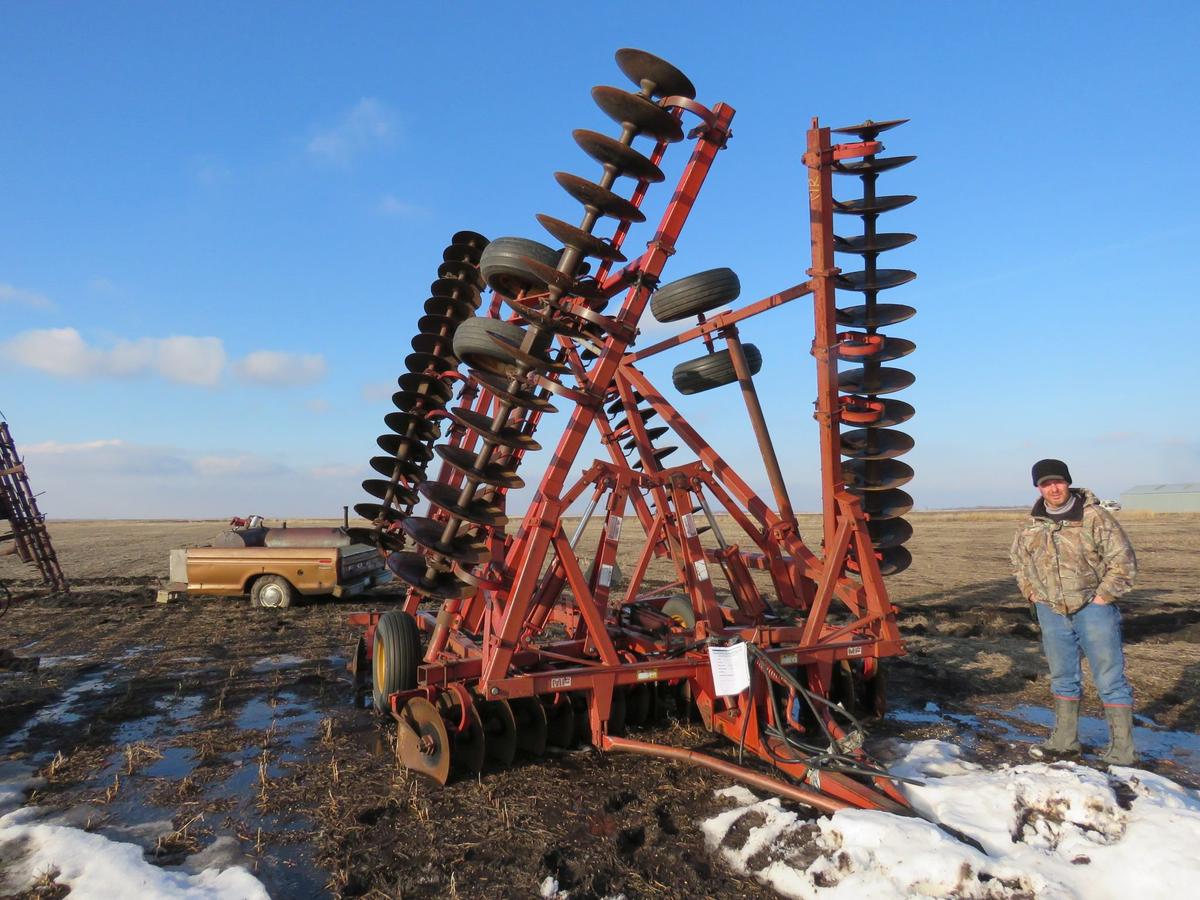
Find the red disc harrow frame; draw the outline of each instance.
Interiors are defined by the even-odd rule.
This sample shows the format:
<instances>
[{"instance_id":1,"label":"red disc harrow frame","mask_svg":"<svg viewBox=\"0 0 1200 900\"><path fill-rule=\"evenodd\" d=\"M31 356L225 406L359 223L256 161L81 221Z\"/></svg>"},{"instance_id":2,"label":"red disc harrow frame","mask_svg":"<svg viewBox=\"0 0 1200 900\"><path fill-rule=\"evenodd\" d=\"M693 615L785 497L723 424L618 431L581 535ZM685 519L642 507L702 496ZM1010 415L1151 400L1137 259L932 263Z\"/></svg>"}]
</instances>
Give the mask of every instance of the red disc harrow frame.
<instances>
[{"instance_id":1,"label":"red disc harrow frame","mask_svg":"<svg viewBox=\"0 0 1200 900\"><path fill-rule=\"evenodd\" d=\"M376 483L372 536L389 555L392 570L411 586L402 611L354 613L349 619L364 629L351 664L359 696L374 691L376 705L398 723L397 752L403 764L445 783L455 769L471 772L556 743L591 742L596 748L687 760L826 811L850 806L905 811L908 806L887 773L865 756L854 709L883 712L881 660L905 652L880 568L880 541L871 533L862 495L843 482L840 429L843 418L868 427L881 416L882 402L839 394L838 362L880 346L873 332L838 332L832 174L849 161L873 161L883 145L873 139L837 145L815 119L806 135L811 257L806 280L760 300L705 318L680 335L634 352L636 330L715 161L729 138L734 109L654 89L654 81L691 84L653 56L617 56L643 90L637 95L681 123L694 117L692 153L644 253L618 267L633 214L621 216L594 277L582 280L577 265L599 201L560 180L588 211L578 236L570 232L556 273L545 273L545 284L498 288L487 314L527 328L520 347L496 337L497 346L514 351L500 379L483 377L466 352L467 372L458 371L446 327L419 346L397 398L399 437L379 442L395 455L372 465L392 480ZM824 524L819 553L802 541L738 330L747 320L803 297L812 302ZM638 369L642 359L695 341L724 343L761 451L772 496L761 497ZM740 765L726 759L627 737L626 730L650 719L669 702L698 713L704 725L771 768ZM530 436L551 400L571 407L567 424L520 525L508 534L503 502L521 458L536 448ZM747 643L751 686L733 697L716 695L708 648ZM430 434L420 421L452 420L436 479L420 474L430 457L404 450ZM424 411L418 395L435 380L461 387L459 411ZM657 415L695 460L671 467L647 419ZM618 552L635 529L642 544L620 594L611 585ZM585 436L594 429L609 453L571 480ZM452 265L467 301L476 296L474 275L460 264L479 259L465 250ZM646 588L647 569L654 559L670 560L675 582ZM727 514L753 546L742 547L726 538L719 513ZM431 501L429 518L408 523L419 494ZM639 210L652 179L639 178L629 203ZM581 537L589 520L599 525L599 538L584 550ZM671 141L658 138L649 159L656 166ZM620 143L628 148L639 128L625 120ZM565 518L582 505L587 509L574 529ZM618 310L605 316L604 302L620 297ZM543 353L532 349L539 336L551 338ZM869 123L850 132L875 137ZM447 526L436 542L429 530Z\"/></svg>"}]
</instances>

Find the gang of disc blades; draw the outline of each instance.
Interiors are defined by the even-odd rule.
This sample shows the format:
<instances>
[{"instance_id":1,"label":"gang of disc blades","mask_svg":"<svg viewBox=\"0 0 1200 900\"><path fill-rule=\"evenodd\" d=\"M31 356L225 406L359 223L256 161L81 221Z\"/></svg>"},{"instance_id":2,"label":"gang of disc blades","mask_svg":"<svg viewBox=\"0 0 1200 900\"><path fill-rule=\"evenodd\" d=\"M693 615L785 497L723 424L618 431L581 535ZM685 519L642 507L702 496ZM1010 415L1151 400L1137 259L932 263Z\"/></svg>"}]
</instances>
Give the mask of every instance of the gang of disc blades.
<instances>
[{"instance_id":1,"label":"gang of disc blades","mask_svg":"<svg viewBox=\"0 0 1200 900\"><path fill-rule=\"evenodd\" d=\"M874 366L869 368L863 367L851 369L838 374L838 387L842 392L857 394L885 394L897 392L911 386L916 380L914 375L906 370L890 367Z\"/></svg>"},{"instance_id":2,"label":"gang of disc blades","mask_svg":"<svg viewBox=\"0 0 1200 900\"><path fill-rule=\"evenodd\" d=\"M898 269L878 269L873 272L866 271L859 271L844 273L836 276L835 283L839 289L861 292L887 290L913 281L916 277L916 273L908 270Z\"/></svg>"},{"instance_id":3,"label":"gang of disc blades","mask_svg":"<svg viewBox=\"0 0 1200 900\"><path fill-rule=\"evenodd\" d=\"M914 469L906 463L894 459L880 460L853 459L842 461L842 473L846 485L856 491L886 491L908 483L914 476Z\"/></svg>"},{"instance_id":4,"label":"gang of disc blades","mask_svg":"<svg viewBox=\"0 0 1200 900\"><path fill-rule=\"evenodd\" d=\"M458 498L462 489L438 481L427 481L418 486L419 493L432 504L453 516L476 525L491 527L502 527L508 522L501 506L489 500L474 500L465 505L459 505Z\"/></svg>"},{"instance_id":5,"label":"gang of disc blades","mask_svg":"<svg viewBox=\"0 0 1200 900\"><path fill-rule=\"evenodd\" d=\"M655 183L662 182L665 177L661 169L648 158L630 146L601 133L584 129L576 129L572 134L576 142L591 158L605 166L612 166L618 174L628 176L640 181Z\"/></svg>"},{"instance_id":6,"label":"gang of disc blades","mask_svg":"<svg viewBox=\"0 0 1200 900\"><path fill-rule=\"evenodd\" d=\"M564 172L555 172L554 176L559 185L575 199L589 209L619 220L640 223L645 221L645 215L632 202L597 184L579 176Z\"/></svg>"},{"instance_id":7,"label":"gang of disc blades","mask_svg":"<svg viewBox=\"0 0 1200 900\"><path fill-rule=\"evenodd\" d=\"M864 198L845 201L833 200L834 212L839 214L864 216L885 213L905 206L913 202L918 198L914 195L886 195L876 197L870 200Z\"/></svg>"},{"instance_id":8,"label":"gang of disc blades","mask_svg":"<svg viewBox=\"0 0 1200 900\"><path fill-rule=\"evenodd\" d=\"M657 414L656 410L652 408L644 408L636 410L644 423ZM629 426L629 418L625 416L613 425L614 432L618 432Z\"/></svg>"},{"instance_id":9,"label":"gang of disc blades","mask_svg":"<svg viewBox=\"0 0 1200 900\"><path fill-rule=\"evenodd\" d=\"M478 710L469 702L464 710L458 693L454 691L445 691L437 698L437 705L446 723L452 749L451 766L454 770L475 776L482 771L485 759L485 736Z\"/></svg>"},{"instance_id":10,"label":"gang of disc blades","mask_svg":"<svg viewBox=\"0 0 1200 900\"><path fill-rule=\"evenodd\" d=\"M490 242L485 236L476 232L468 230L462 230L453 235L451 241L451 246L460 246L469 248L477 252L481 253Z\"/></svg>"},{"instance_id":11,"label":"gang of disc blades","mask_svg":"<svg viewBox=\"0 0 1200 900\"><path fill-rule=\"evenodd\" d=\"M403 449L404 458L417 462L428 462L432 457L432 451L426 444L415 438L390 433L381 435L377 439L377 445L385 453L395 458Z\"/></svg>"},{"instance_id":12,"label":"gang of disc blades","mask_svg":"<svg viewBox=\"0 0 1200 900\"><path fill-rule=\"evenodd\" d=\"M903 455L911 450L915 444L914 439L908 434L892 429L855 429L841 433L840 438L840 453L844 456L862 460L874 460L889 459Z\"/></svg>"},{"instance_id":13,"label":"gang of disc blades","mask_svg":"<svg viewBox=\"0 0 1200 900\"><path fill-rule=\"evenodd\" d=\"M385 497L388 490L392 485L391 480L377 479L367 479L362 482L362 489L368 494L381 500ZM398 506L412 506L416 501L417 497L415 492L410 488L402 484L396 483L393 492L393 503Z\"/></svg>"},{"instance_id":14,"label":"gang of disc blades","mask_svg":"<svg viewBox=\"0 0 1200 900\"><path fill-rule=\"evenodd\" d=\"M838 344L837 353L839 359L846 362L885 362L901 358L914 352L916 346L913 341L900 338L884 337L882 344L876 352L866 354L850 352L851 348L842 343Z\"/></svg>"},{"instance_id":15,"label":"gang of disc blades","mask_svg":"<svg viewBox=\"0 0 1200 900\"><path fill-rule=\"evenodd\" d=\"M353 508L356 514L362 518L372 522L381 519L390 522L399 522L403 520L404 514L392 508L386 508L379 504L371 503L358 503Z\"/></svg>"},{"instance_id":16,"label":"gang of disc blades","mask_svg":"<svg viewBox=\"0 0 1200 900\"><path fill-rule=\"evenodd\" d=\"M909 233L880 233L873 236L863 235L848 237L834 236L834 249L838 252L864 255L868 253L882 253L908 245L916 240L916 235Z\"/></svg>"},{"instance_id":17,"label":"gang of disc blades","mask_svg":"<svg viewBox=\"0 0 1200 900\"><path fill-rule=\"evenodd\" d=\"M632 128L655 139L672 143L683 139L683 130L679 120L669 112L643 97L616 87L596 86L591 91L592 98L604 113L618 123Z\"/></svg>"},{"instance_id":18,"label":"gang of disc blades","mask_svg":"<svg viewBox=\"0 0 1200 900\"><path fill-rule=\"evenodd\" d=\"M912 307L900 304L879 303L870 305L859 305L841 308L836 311L836 318L839 325L862 328L871 328L884 327L905 321L913 317L917 311Z\"/></svg>"},{"instance_id":19,"label":"gang of disc blades","mask_svg":"<svg viewBox=\"0 0 1200 900\"><path fill-rule=\"evenodd\" d=\"M624 409L624 399L619 396L607 406L606 411L609 416L613 415L618 411ZM635 390L632 394L635 406L646 398L641 393Z\"/></svg>"},{"instance_id":20,"label":"gang of disc blades","mask_svg":"<svg viewBox=\"0 0 1200 900\"><path fill-rule=\"evenodd\" d=\"M486 739L486 751L490 763L499 767L506 767L512 764L517 747L516 721L511 708L505 700L482 701L479 705L479 712L483 722Z\"/></svg>"},{"instance_id":21,"label":"gang of disc blades","mask_svg":"<svg viewBox=\"0 0 1200 900\"><path fill-rule=\"evenodd\" d=\"M546 713L537 697L512 698L510 704L516 723L518 749L522 752L536 757L544 754L547 741L547 718Z\"/></svg>"},{"instance_id":22,"label":"gang of disc blades","mask_svg":"<svg viewBox=\"0 0 1200 900\"><path fill-rule=\"evenodd\" d=\"M694 100L696 91L692 83L680 70L670 63L645 51L633 48L622 48L616 52L615 57L620 70L638 87L657 97L679 96Z\"/></svg>"},{"instance_id":23,"label":"gang of disc blades","mask_svg":"<svg viewBox=\"0 0 1200 900\"><path fill-rule=\"evenodd\" d=\"M862 140L871 140L878 134L908 122L908 118L889 120L881 122L875 122L868 120L859 124L830 129L834 133L856 135Z\"/></svg>"},{"instance_id":24,"label":"gang of disc blades","mask_svg":"<svg viewBox=\"0 0 1200 900\"><path fill-rule=\"evenodd\" d=\"M448 465L459 471L470 475L471 479L490 485L507 489L518 489L524 486L524 480L502 462L490 462L481 469L477 468L478 454L467 448L448 445L437 445L434 450Z\"/></svg>"},{"instance_id":25,"label":"gang of disc blades","mask_svg":"<svg viewBox=\"0 0 1200 900\"><path fill-rule=\"evenodd\" d=\"M867 522L867 527L872 539L873 546L877 549L899 546L909 540L913 533L912 525L906 520L902 518L892 518L890 519L874 520Z\"/></svg>"},{"instance_id":26,"label":"gang of disc blades","mask_svg":"<svg viewBox=\"0 0 1200 900\"><path fill-rule=\"evenodd\" d=\"M847 175L863 175L876 174L898 168L911 162L918 158L914 155L907 156L887 157L879 157L843 162L836 162L833 167L835 173Z\"/></svg>"},{"instance_id":27,"label":"gang of disc blades","mask_svg":"<svg viewBox=\"0 0 1200 900\"><path fill-rule=\"evenodd\" d=\"M615 262L624 262L627 258L607 241L559 219L543 214L537 214L536 219L554 238L563 244L575 248L585 255Z\"/></svg>"},{"instance_id":28,"label":"gang of disc blades","mask_svg":"<svg viewBox=\"0 0 1200 900\"><path fill-rule=\"evenodd\" d=\"M417 373L406 373L398 377L397 384L404 391L420 394L428 394L444 403L449 401L453 395L453 390L446 382L434 376Z\"/></svg>"},{"instance_id":29,"label":"gang of disc blades","mask_svg":"<svg viewBox=\"0 0 1200 900\"><path fill-rule=\"evenodd\" d=\"M670 446L662 448L653 449L653 456L656 462L661 462L661 460L678 450L679 446ZM634 470L641 470L643 466L642 462L640 460L631 465Z\"/></svg>"},{"instance_id":30,"label":"gang of disc blades","mask_svg":"<svg viewBox=\"0 0 1200 900\"><path fill-rule=\"evenodd\" d=\"M489 553L487 544L471 535L459 535L447 545L441 542L441 537L446 526L446 522L426 517L409 516L402 524L403 530L415 544L465 565L474 565L488 557Z\"/></svg>"},{"instance_id":31,"label":"gang of disc blades","mask_svg":"<svg viewBox=\"0 0 1200 900\"><path fill-rule=\"evenodd\" d=\"M384 424L391 430L399 435L415 438L422 441L430 440L436 437L438 433L435 425L431 420L409 413L397 411L384 416Z\"/></svg>"}]
</instances>

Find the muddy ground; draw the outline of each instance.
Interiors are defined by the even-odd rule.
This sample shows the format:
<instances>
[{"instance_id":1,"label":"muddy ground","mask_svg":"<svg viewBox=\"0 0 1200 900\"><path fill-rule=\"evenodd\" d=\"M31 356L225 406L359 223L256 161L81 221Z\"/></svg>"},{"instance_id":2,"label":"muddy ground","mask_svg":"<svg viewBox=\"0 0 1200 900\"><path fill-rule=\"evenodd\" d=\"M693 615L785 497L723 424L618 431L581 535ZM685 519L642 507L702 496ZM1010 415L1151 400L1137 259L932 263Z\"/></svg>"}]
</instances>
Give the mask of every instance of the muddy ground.
<instances>
[{"instance_id":1,"label":"muddy ground","mask_svg":"<svg viewBox=\"0 0 1200 900\"><path fill-rule=\"evenodd\" d=\"M170 548L204 542L221 527L215 522L62 522L50 529L73 592L66 598L44 597L27 567L0 558L0 576L22 598L0 621L0 645L43 659L37 673L0 673L0 760L36 768L46 781L27 801L63 811L80 826L143 845L149 858L163 865L243 864L254 871L274 896L535 897L549 875L574 898L616 896L774 896L768 889L725 868L705 843L698 824L723 807L712 795L727 779L672 763L582 750L556 754L439 789L398 769L391 754L394 729L352 706L345 660L357 635L344 621L348 611L396 605L396 592L277 611L252 609L246 600L194 598L161 606L154 601ZM1048 682L1037 638L1008 573L1007 550L1018 512L915 514L914 567L888 581L910 653L889 667L894 714L873 728L872 746L886 756L890 740L932 737L960 741L973 756L991 762L1022 762L1043 721ZM1200 515L1121 515L1142 568L1136 590L1122 605L1146 767L1195 787L1200 781L1200 610L1193 590L1200 548ZM640 735L645 739L721 751L697 726L669 720ZM1098 719L1084 725L1085 742L1104 738ZM816 519L801 521L805 534L816 534ZM1089 691L1088 713L1099 716L1099 704Z\"/></svg>"}]
</instances>

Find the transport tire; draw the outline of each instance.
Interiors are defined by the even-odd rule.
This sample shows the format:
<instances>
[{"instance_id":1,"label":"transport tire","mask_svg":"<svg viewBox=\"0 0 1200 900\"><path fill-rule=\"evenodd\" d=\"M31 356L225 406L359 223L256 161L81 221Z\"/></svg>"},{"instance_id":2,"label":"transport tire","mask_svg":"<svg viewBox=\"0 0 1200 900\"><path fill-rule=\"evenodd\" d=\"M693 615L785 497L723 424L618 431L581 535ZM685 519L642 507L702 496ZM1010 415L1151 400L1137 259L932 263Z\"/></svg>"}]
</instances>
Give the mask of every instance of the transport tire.
<instances>
[{"instance_id":1,"label":"transport tire","mask_svg":"<svg viewBox=\"0 0 1200 900\"><path fill-rule=\"evenodd\" d=\"M388 697L395 692L414 689L417 683L417 668L421 661L421 648L419 632L414 618L401 610L391 610L382 616L376 626L372 652L372 684L373 702L377 712L386 713L389 709Z\"/></svg>"},{"instance_id":2,"label":"transport tire","mask_svg":"<svg viewBox=\"0 0 1200 900\"><path fill-rule=\"evenodd\" d=\"M251 601L254 606L262 608L283 609L291 606L296 597L295 589L288 581L280 576L272 575L264 575L257 578L253 583L251 590Z\"/></svg>"},{"instance_id":3,"label":"transport tire","mask_svg":"<svg viewBox=\"0 0 1200 900\"><path fill-rule=\"evenodd\" d=\"M698 273L672 282L655 292L651 300L651 311L657 321L667 323L691 317L717 308L736 299L740 294L740 282L735 272L728 268L718 268Z\"/></svg>"},{"instance_id":4,"label":"transport tire","mask_svg":"<svg viewBox=\"0 0 1200 900\"><path fill-rule=\"evenodd\" d=\"M453 339L454 354L471 368L478 368L490 373L508 375L516 364L515 357L493 340L492 335L497 335L516 345L520 345L525 338L525 330L516 324L488 317L477 316L464 322L456 329ZM544 356L549 349L550 335L543 332L533 349L533 356Z\"/></svg>"},{"instance_id":5,"label":"transport tire","mask_svg":"<svg viewBox=\"0 0 1200 900\"><path fill-rule=\"evenodd\" d=\"M675 387L680 393L686 395L699 393L738 381L728 349L691 360L677 365L672 372L672 380ZM762 356L755 345L747 343L742 346L751 374L757 374L762 368Z\"/></svg>"},{"instance_id":6,"label":"transport tire","mask_svg":"<svg viewBox=\"0 0 1200 900\"><path fill-rule=\"evenodd\" d=\"M480 258L479 269L488 285L499 294L514 298L523 290L545 288L545 282L530 270L522 257L526 257L555 268L559 260L560 252L536 241L513 237L502 237L492 241L484 250Z\"/></svg>"}]
</instances>

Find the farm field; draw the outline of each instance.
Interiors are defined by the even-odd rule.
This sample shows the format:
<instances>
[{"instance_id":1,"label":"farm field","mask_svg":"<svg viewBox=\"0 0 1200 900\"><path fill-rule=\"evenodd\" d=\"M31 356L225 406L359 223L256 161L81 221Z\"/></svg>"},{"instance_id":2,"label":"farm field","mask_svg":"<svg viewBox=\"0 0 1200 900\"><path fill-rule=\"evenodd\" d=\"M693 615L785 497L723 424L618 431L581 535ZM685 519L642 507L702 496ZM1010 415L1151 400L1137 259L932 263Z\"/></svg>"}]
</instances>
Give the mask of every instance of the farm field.
<instances>
[{"instance_id":1,"label":"farm field","mask_svg":"<svg viewBox=\"0 0 1200 900\"><path fill-rule=\"evenodd\" d=\"M22 599L0 619L0 646L43 658L41 671L0 673L0 767L25 766L44 779L25 803L62 810L81 827L139 845L160 865L243 865L276 897L371 896L538 896L548 877L573 898L718 895L776 896L770 888L727 867L707 843L699 825L729 804L715 794L729 779L676 763L583 750L549 756L439 788L399 770L392 755L393 727L351 704L346 660L358 633L344 622L351 610L394 607L402 597L396 588L340 602L309 603L289 610L254 610L245 599L191 598L169 604L154 603L170 548L205 542L223 526L217 522L54 522L50 531L73 593L60 599L41 596L28 568L0 559L0 576ZM964 757L992 764L1027 762L1026 746L1042 736L1049 684L1036 633L1008 572L1007 549L1020 512L913 513L913 567L888 581L909 652L888 669L893 714L873 726L871 741L884 758L901 742L933 737L963 746ZM1136 589L1121 605L1131 678L1136 692L1142 767L1193 788L1200 782L1200 613L1193 587L1200 544L1200 515L1120 515L1141 564ZM696 726L668 719L641 736L716 753L724 746ZM1084 743L1103 743L1099 704L1088 686ZM801 531L815 545L818 517L801 517ZM628 538L622 569L631 570L637 541ZM651 567L649 583L667 581L668 572ZM0 896L9 890L0 856Z\"/></svg>"}]
</instances>

